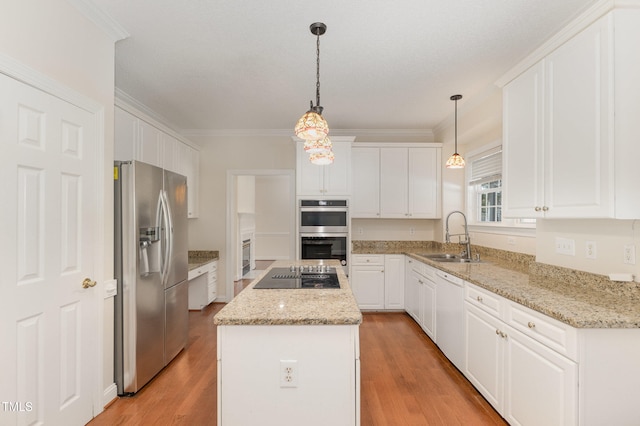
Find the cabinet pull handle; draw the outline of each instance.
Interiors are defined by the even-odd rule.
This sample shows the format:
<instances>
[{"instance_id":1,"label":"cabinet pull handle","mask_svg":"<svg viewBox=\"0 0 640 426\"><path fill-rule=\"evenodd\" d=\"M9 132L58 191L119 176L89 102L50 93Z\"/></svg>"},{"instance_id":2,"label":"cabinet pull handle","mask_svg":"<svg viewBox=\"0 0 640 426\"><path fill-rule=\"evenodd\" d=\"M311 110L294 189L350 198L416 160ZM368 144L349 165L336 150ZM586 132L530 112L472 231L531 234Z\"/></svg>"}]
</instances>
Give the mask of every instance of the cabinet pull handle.
<instances>
[{"instance_id":1,"label":"cabinet pull handle","mask_svg":"<svg viewBox=\"0 0 640 426\"><path fill-rule=\"evenodd\" d=\"M477 301L482 303L483 302L483 298L481 296L477 296Z\"/></svg>"},{"instance_id":2,"label":"cabinet pull handle","mask_svg":"<svg viewBox=\"0 0 640 426\"><path fill-rule=\"evenodd\" d=\"M535 328L535 323L533 322L528 322L528 327L531 329Z\"/></svg>"}]
</instances>

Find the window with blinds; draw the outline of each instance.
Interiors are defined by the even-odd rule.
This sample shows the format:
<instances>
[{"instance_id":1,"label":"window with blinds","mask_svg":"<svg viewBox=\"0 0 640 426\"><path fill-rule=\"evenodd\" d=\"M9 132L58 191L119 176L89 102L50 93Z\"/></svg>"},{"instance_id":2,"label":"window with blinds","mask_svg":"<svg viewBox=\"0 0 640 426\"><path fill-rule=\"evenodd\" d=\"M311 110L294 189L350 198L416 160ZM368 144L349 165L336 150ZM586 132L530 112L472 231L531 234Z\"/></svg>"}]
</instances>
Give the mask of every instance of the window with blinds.
<instances>
[{"instance_id":1,"label":"window with blinds","mask_svg":"<svg viewBox=\"0 0 640 426\"><path fill-rule=\"evenodd\" d=\"M474 156L468 160L470 171L468 185L472 194L474 223L497 223L502 222L502 152L501 145Z\"/></svg>"}]
</instances>

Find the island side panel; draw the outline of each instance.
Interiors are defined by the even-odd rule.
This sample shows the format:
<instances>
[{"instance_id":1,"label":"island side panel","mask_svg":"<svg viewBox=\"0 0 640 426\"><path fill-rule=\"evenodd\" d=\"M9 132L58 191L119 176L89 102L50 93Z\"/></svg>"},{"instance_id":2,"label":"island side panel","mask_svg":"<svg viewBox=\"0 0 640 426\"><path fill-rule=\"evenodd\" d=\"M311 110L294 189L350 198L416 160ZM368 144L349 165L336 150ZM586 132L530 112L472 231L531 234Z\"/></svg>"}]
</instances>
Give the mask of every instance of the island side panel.
<instances>
[{"instance_id":1,"label":"island side panel","mask_svg":"<svg viewBox=\"0 0 640 426\"><path fill-rule=\"evenodd\" d=\"M269 326L259 325L222 326L218 328L218 426L243 425L279 426L294 425L359 425L359 327L355 325L314 325L310 326L292 325ZM281 361L295 361L296 387L285 387L282 383Z\"/></svg>"}]
</instances>

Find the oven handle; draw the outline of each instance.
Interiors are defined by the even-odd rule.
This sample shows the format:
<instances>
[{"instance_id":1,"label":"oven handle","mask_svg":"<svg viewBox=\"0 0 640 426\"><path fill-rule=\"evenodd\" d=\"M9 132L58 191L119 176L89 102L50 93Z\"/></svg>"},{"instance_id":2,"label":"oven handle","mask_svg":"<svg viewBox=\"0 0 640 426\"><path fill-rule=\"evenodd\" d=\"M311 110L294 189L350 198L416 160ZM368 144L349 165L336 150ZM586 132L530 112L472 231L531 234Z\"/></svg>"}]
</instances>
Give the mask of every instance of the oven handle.
<instances>
[{"instance_id":1,"label":"oven handle","mask_svg":"<svg viewBox=\"0 0 640 426\"><path fill-rule=\"evenodd\" d=\"M311 233L300 233L300 238L311 237L348 237L348 233L338 233L318 232L315 232Z\"/></svg>"},{"instance_id":2,"label":"oven handle","mask_svg":"<svg viewBox=\"0 0 640 426\"><path fill-rule=\"evenodd\" d=\"M300 212L343 212L347 213L348 211L348 207L341 206L339 207L301 207L299 208Z\"/></svg>"}]
</instances>

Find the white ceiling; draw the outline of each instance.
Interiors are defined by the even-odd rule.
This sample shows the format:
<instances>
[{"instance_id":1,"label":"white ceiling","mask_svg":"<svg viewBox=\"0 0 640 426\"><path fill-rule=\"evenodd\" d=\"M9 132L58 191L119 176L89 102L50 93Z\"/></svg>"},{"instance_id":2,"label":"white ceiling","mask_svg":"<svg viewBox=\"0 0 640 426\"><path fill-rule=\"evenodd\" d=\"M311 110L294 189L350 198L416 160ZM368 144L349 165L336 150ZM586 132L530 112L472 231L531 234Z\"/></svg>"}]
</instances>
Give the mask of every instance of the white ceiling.
<instances>
[{"instance_id":1,"label":"white ceiling","mask_svg":"<svg viewBox=\"0 0 640 426\"><path fill-rule=\"evenodd\" d=\"M232 129L290 130L315 98L316 64L316 40L308 28L311 23L319 21L327 25L327 33L320 37L320 64L321 104L331 129L431 130L453 114L454 105L449 96L459 93L464 97L458 104L461 112L466 102L486 95L499 77L595 1L593 0L298 0L92 0L131 35L116 44L116 87L165 118L176 130L218 131Z\"/></svg>"}]
</instances>

